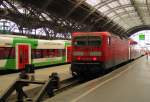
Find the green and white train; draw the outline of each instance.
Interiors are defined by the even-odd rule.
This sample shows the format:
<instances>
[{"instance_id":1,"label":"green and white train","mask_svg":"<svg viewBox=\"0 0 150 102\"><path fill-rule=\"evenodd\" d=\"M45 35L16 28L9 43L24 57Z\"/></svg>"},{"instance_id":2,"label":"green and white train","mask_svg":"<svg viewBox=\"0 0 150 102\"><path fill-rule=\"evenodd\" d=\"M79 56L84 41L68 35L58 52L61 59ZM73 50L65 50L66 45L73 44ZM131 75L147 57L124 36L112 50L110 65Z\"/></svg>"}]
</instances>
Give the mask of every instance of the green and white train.
<instances>
[{"instance_id":1,"label":"green and white train","mask_svg":"<svg viewBox=\"0 0 150 102\"><path fill-rule=\"evenodd\" d=\"M35 67L45 66L49 65L65 63L70 61L71 46L70 41L66 40L47 40L33 39L25 37L20 36L4 35L0 35L0 70L20 70L24 68L26 64L34 64Z\"/></svg>"}]
</instances>

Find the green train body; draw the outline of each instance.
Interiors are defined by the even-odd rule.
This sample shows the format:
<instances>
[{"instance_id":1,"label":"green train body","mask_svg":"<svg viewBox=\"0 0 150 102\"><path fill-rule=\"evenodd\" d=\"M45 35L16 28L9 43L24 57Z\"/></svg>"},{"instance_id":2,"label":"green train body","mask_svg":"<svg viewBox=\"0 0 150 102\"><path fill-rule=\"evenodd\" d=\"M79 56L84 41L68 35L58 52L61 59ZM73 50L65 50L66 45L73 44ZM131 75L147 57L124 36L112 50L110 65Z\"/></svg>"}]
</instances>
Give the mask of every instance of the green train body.
<instances>
[{"instance_id":1,"label":"green train body","mask_svg":"<svg viewBox=\"0 0 150 102\"><path fill-rule=\"evenodd\" d=\"M0 70L10 70L8 69L15 70L20 70L24 68L26 64L34 64L35 67L44 66L48 65L59 64L63 63L70 62L70 50L71 52L70 44L71 46L70 41L64 40L47 40L33 39L25 37L7 36L1 36L0 34Z\"/></svg>"}]
</instances>

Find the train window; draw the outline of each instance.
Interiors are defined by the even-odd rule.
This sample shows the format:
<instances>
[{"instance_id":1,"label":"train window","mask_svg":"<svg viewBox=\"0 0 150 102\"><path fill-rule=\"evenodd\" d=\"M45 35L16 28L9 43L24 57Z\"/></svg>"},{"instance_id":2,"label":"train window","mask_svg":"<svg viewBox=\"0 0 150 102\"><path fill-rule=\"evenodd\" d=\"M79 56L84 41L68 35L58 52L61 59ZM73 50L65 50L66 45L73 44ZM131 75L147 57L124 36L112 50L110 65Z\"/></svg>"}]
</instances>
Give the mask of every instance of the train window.
<instances>
[{"instance_id":1,"label":"train window","mask_svg":"<svg viewBox=\"0 0 150 102\"><path fill-rule=\"evenodd\" d=\"M91 46L100 46L101 42L101 38L97 36L89 36L88 39L88 45Z\"/></svg>"},{"instance_id":2,"label":"train window","mask_svg":"<svg viewBox=\"0 0 150 102\"><path fill-rule=\"evenodd\" d=\"M62 49L62 56L65 56L66 54L66 53L65 49ZM68 51L68 53L69 53L69 52Z\"/></svg>"},{"instance_id":3,"label":"train window","mask_svg":"<svg viewBox=\"0 0 150 102\"><path fill-rule=\"evenodd\" d=\"M96 41L88 41L88 45L91 46L100 46L101 42L102 41L98 40Z\"/></svg>"},{"instance_id":4,"label":"train window","mask_svg":"<svg viewBox=\"0 0 150 102\"><path fill-rule=\"evenodd\" d=\"M43 58L48 58L49 56L49 50L47 49L43 49L42 53L43 51Z\"/></svg>"},{"instance_id":5,"label":"train window","mask_svg":"<svg viewBox=\"0 0 150 102\"><path fill-rule=\"evenodd\" d=\"M33 49L31 53L32 53L32 59L41 58L43 57L42 50L40 49Z\"/></svg>"},{"instance_id":6,"label":"train window","mask_svg":"<svg viewBox=\"0 0 150 102\"><path fill-rule=\"evenodd\" d=\"M76 37L74 40L74 45L77 46L100 46L101 42L101 38L98 36L79 36L81 37Z\"/></svg>"},{"instance_id":7,"label":"train window","mask_svg":"<svg viewBox=\"0 0 150 102\"><path fill-rule=\"evenodd\" d=\"M36 58L35 54L35 50L33 48L31 51L31 57L32 59Z\"/></svg>"},{"instance_id":8,"label":"train window","mask_svg":"<svg viewBox=\"0 0 150 102\"><path fill-rule=\"evenodd\" d=\"M6 58L11 59L15 59L15 48L9 48L8 52L9 50L8 55L8 57Z\"/></svg>"},{"instance_id":9,"label":"train window","mask_svg":"<svg viewBox=\"0 0 150 102\"><path fill-rule=\"evenodd\" d=\"M74 41L73 45L78 46L83 46L87 45L87 36L79 36L81 37L76 37L74 40Z\"/></svg>"},{"instance_id":10,"label":"train window","mask_svg":"<svg viewBox=\"0 0 150 102\"><path fill-rule=\"evenodd\" d=\"M63 54L64 50L63 52L64 49L59 49L58 52L58 57L64 56L64 52Z\"/></svg>"},{"instance_id":11,"label":"train window","mask_svg":"<svg viewBox=\"0 0 150 102\"><path fill-rule=\"evenodd\" d=\"M65 55L65 50L63 49L32 49L32 59L41 58L45 58L56 57L60 57Z\"/></svg>"},{"instance_id":12,"label":"train window","mask_svg":"<svg viewBox=\"0 0 150 102\"><path fill-rule=\"evenodd\" d=\"M4 48L0 48L0 59L5 59L5 49Z\"/></svg>"},{"instance_id":13,"label":"train window","mask_svg":"<svg viewBox=\"0 0 150 102\"><path fill-rule=\"evenodd\" d=\"M50 49L49 52L49 57L54 57L55 55L54 56L55 52L54 54L54 49Z\"/></svg>"},{"instance_id":14,"label":"train window","mask_svg":"<svg viewBox=\"0 0 150 102\"><path fill-rule=\"evenodd\" d=\"M51 57L51 50L49 49L47 49L47 56L48 58Z\"/></svg>"},{"instance_id":15,"label":"train window","mask_svg":"<svg viewBox=\"0 0 150 102\"><path fill-rule=\"evenodd\" d=\"M98 36L88 36L88 45L91 46L100 46L101 44L101 38Z\"/></svg>"},{"instance_id":16,"label":"train window","mask_svg":"<svg viewBox=\"0 0 150 102\"><path fill-rule=\"evenodd\" d=\"M14 59L15 57L15 48L7 47L3 48L5 47L1 48L0 49L0 59Z\"/></svg>"},{"instance_id":17,"label":"train window","mask_svg":"<svg viewBox=\"0 0 150 102\"><path fill-rule=\"evenodd\" d=\"M58 57L58 49L55 49L54 52L54 56L57 57Z\"/></svg>"},{"instance_id":18,"label":"train window","mask_svg":"<svg viewBox=\"0 0 150 102\"><path fill-rule=\"evenodd\" d=\"M74 43L74 45L79 46L83 46L88 44L86 44L87 42L86 41L82 41L76 40Z\"/></svg>"}]
</instances>

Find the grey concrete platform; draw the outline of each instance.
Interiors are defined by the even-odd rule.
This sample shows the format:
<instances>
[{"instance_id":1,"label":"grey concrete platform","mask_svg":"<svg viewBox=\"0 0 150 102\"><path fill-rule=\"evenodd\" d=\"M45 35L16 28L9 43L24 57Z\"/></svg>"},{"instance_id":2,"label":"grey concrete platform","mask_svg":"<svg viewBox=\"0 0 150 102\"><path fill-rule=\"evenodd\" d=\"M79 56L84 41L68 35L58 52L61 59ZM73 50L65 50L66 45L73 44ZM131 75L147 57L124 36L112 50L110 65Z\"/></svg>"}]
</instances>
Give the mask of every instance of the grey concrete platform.
<instances>
[{"instance_id":1,"label":"grey concrete platform","mask_svg":"<svg viewBox=\"0 0 150 102\"><path fill-rule=\"evenodd\" d=\"M145 56L144 56L120 68L102 77L91 81L84 84L80 85L68 90L61 93L51 98L46 100L45 102L150 102L150 58L149 61L147 61Z\"/></svg>"},{"instance_id":2,"label":"grey concrete platform","mask_svg":"<svg viewBox=\"0 0 150 102\"><path fill-rule=\"evenodd\" d=\"M63 65L51 67L42 69L35 70L35 79L38 80L46 80L48 79L50 74L53 72L57 72L60 78L60 80L63 80L68 78L71 77L70 71L69 70L70 64L66 64L68 65ZM5 91L13 82L14 81L18 78L19 73L14 73L16 74L2 75L0 77L0 96L4 91L5 93ZM35 85L32 85L26 89L31 89L37 86Z\"/></svg>"}]
</instances>

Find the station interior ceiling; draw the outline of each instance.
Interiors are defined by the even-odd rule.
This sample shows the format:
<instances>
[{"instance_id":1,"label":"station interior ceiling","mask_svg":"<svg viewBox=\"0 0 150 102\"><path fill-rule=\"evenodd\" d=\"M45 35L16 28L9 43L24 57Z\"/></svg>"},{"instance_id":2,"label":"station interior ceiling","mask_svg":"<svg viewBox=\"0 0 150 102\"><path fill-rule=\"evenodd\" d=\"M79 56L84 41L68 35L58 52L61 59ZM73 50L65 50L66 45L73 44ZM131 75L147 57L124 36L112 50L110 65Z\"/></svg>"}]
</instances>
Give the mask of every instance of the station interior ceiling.
<instances>
[{"instance_id":1,"label":"station interior ceiling","mask_svg":"<svg viewBox=\"0 0 150 102\"><path fill-rule=\"evenodd\" d=\"M64 39L69 39L71 35L72 34L68 32L81 31L108 31L118 35L122 37L128 37L132 35L134 33L141 30L146 30L150 29L150 0L41 0L1 0L0 3L0 19L5 19L13 22L18 26L16 27L20 30L18 31L23 33L25 29L28 33L32 30L34 29L36 31L36 29L42 28L43 32L45 33L47 38L52 39L56 39L57 35L61 35L63 34ZM11 29L12 32L15 25L11 25ZM35 34L34 36L36 36L36 32ZM61 36L60 39L62 39Z\"/></svg>"}]
</instances>

